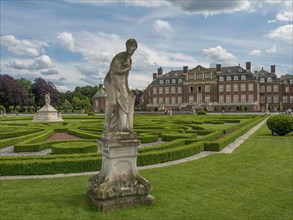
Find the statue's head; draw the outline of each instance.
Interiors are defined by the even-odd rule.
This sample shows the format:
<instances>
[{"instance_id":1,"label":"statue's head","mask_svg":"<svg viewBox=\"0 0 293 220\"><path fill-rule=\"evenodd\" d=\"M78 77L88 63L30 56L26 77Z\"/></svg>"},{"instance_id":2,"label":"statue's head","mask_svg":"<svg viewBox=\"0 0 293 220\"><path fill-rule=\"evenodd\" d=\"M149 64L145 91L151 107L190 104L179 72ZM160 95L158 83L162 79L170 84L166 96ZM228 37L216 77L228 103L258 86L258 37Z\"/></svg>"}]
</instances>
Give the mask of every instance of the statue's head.
<instances>
[{"instance_id":1,"label":"statue's head","mask_svg":"<svg viewBox=\"0 0 293 220\"><path fill-rule=\"evenodd\" d=\"M138 45L136 40L134 39L128 39L126 42L126 48L128 53L133 54L136 49L137 49Z\"/></svg>"}]
</instances>

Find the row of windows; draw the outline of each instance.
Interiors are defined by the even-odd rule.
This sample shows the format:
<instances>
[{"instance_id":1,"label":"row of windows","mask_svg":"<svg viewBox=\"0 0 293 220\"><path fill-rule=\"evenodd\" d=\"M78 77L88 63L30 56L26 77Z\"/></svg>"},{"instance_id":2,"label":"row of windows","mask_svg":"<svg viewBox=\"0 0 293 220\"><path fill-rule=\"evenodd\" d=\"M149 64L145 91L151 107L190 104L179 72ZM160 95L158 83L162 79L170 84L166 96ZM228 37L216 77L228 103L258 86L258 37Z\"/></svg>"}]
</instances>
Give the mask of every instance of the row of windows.
<instances>
[{"instance_id":1,"label":"row of windows","mask_svg":"<svg viewBox=\"0 0 293 220\"><path fill-rule=\"evenodd\" d=\"M193 80L194 79L211 79L212 75L211 73L205 73L207 74L201 73L195 73L197 74L193 73L189 73L188 78L189 79Z\"/></svg>"},{"instance_id":2,"label":"row of windows","mask_svg":"<svg viewBox=\"0 0 293 220\"><path fill-rule=\"evenodd\" d=\"M264 86L266 85L261 85L260 88L260 92L266 92L264 91L270 92L274 91L272 92L278 92L279 88L278 90L278 85L273 85L273 89L272 91L272 86L270 85ZM289 87L286 86L285 88L286 92L289 92Z\"/></svg>"},{"instance_id":3,"label":"row of windows","mask_svg":"<svg viewBox=\"0 0 293 220\"><path fill-rule=\"evenodd\" d=\"M223 96L225 95L219 95L219 103L253 103L254 101L254 96L252 95L240 95L242 96L234 95L229 95ZM182 97L171 97L171 100L170 97L162 97L156 98L158 97L153 97L153 104L182 104ZM272 96L260 96L260 103L279 103L279 97L276 95ZM189 96L189 103L194 104L192 103L196 103L199 104L203 102L203 99L201 95L199 95L195 97L193 96ZM285 103L289 103L287 102L293 103L293 96L283 96L282 98L282 102ZM203 98L205 103L210 103L210 97L211 96L207 95Z\"/></svg>"},{"instance_id":4,"label":"row of windows","mask_svg":"<svg viewBox=\"0 0 293 220\"><path fill-rule=\"evenodd\" d=\"M277 95L272 96L268 95L270 96L260 96L260 103L279 103L279 96ZM282 98L282 102L285 103L289 103L287 102L293 103L293 96L283 96Z\"/></svg>"},{"instance_id":5,"label":"row of windows","mask_svg":"<svg viewBox=\"0 0 293 220\"><path fill-rule=\"evenodd\" d=\"M239 103L239 97L240 99L240 103L247 103L248 100L249 103L253 103L254 101L254 96L252 95L248 95L248 97L245 95L241 95L240 97L237 95L232 95L234 96L229 95L223 96L224 95L219 95L219 103L232 103L233 100L233 103Z\"/></svg>"},{"instance_id":6,"label":"row of windows","mask_svg":"<svg viewBox=\"0 0 293 220\"><path fill-rule=\"evenodd\" d=\"M189 86L189 93L192 93L196 91L198 92L202 92L202 87L204 87L204 91L206 92L210 92L210 86L211 85L207 84L203 86L199 85L195 87L196 86Z\"/></svg>"},{"instance_id":7,"label":"row of windows","mask_svg":"<svg viewBox=\"0 0 293 220\"><path fill-rule=\"evenodd\" d=\"M176 91L176 87L174 86L170 87L153 87L153 94L170 94L170 91L172 95L173 94L175 94L176 93L181 94L182 92L182 87L177 86L179 87L177 87L177 92ZM170 90L171 87L171 91Z\"/></svg>"},{"instance_id":8,"label":"row of windows","mask_svg":"<svg viewBox=\"0 0 293 220\"><path fill-rule=\"evenodd\" d=\"M265 82L265 78L260 78L260 82ZM272 78L267 78L267 82L272 82Z\"/></svg>"},{"instance_id":9,"label":"row of windows","mask_svg":"<svg viewBox=\"0 0 293 220\"><path fill-rule=\"evenodd\" d=\"M171 84L176 84L177 83L176 79L171 79L173 80L166 79L165 82L165 84L170 84L171 81L173 83ZM178 79L178 83L182 83L183 82L182 79ZM160 80L160 84L164 84L164 80Z\"/></svg>"},{"instance_id":10,"label":"row of windows","mask_svg":"<svg viewBox=\"0 0 293 220\"><path fill-rule=\"evenodd\" d=\"M226 84L224 89L224 85L222 84L220 84L218 88L219 92L225 92L223 91L230 92L231 92L233 87L233 91L235 92L239 91L239 85L237 84ZM249 83L247 84L244 83L240 84L240 91L254 91L254 85L253 83Z\"/></svg>"},{"instance_id":11,"label":"row of windows","mask_svg":"<svg viewBox=\"0 0 293 220\"><path fill-rule=\"evenodd\" d=\"M230 76L226 76L226 81L231 81L232 79L232 77ZM234 81L239 80L239 76L234 76L233 79ZM241 75L241 80L246 80L246 76L245 75ZM222 76L220 76L219 79L219 81L224 81L224 77Z\"/></svg>"},{"instance_id":12,"label":"row of windows","mask_svg":"<svg viewBox=\"0 0 293 220\"><path fill-rule=\"evenodd\" d=\"M172 104L182 104L182 97L177 97L177 99L176 101L176 97L171 97L171 100L170 97L164 97L166 98L161 97L157 98L158 97L153 97L153 104L163 104L167 105Z\"/></svg>"}]
</instances>

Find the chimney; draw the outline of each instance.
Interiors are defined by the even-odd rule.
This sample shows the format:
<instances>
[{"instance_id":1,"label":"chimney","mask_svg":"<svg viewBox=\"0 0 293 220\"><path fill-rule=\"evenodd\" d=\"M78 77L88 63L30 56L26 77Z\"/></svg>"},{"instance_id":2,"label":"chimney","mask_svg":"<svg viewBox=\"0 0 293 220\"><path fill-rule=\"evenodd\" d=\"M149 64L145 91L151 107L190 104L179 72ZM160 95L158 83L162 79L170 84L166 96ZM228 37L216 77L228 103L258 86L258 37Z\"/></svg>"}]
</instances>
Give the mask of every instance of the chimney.
<instances>
[{"instance_id":1,"label":"chimney","mask_svg":"<svg viewBox=\"0 0 293 220\"><path fill-rule=\"evenodd\" d=\"M157 79L157 73L153 73L153 80Z\"/></svg>"},{"instance_id":2,"label":"chimney","mask_svg":"<svg viewBox=\"0 0 293 220\"><path fill-rule=\"evenodd\" d=\"M183 66L183 74L186 74L188 71L188 66Z\"/></svg>"},{"instance_id":3,"label":"chimney","mask_svg":"<svg viewBox=\"0 0 293 220\"><path fill-rule=\"evenodd\" d=\"M221 64L216 64L216 72L219 73L221 72Z\"/></svg>"},{"instance_id":4,"label":"chimney","mask_svg":"<svg viewBox=\"0 0 293 220\"><path fill-rule=\"evenodd\" d=\"M251 62L246 62L246 72L251 72Z\"/></svg>"},{"instance_id":5,"label":"chimney","mask_svg":"<svg viewBox=\"0 0 293 220\"><path fill-rule=\"evenodd\" d=\"M271 73L274 74L276 73L275 68L276 66L275 65L271 65Z\"/></svg>"},{"instance_id":6,"label":"chimney","mask_svg":"<svg viewBox=\"0 0 293 220\"><path fill-rule=\"evenodd\" d=\"M158 77L161 77L163 74L163 70L160 66L160 68L158 68L157 72L158 70Z\"/></svg>"}]
</instances>

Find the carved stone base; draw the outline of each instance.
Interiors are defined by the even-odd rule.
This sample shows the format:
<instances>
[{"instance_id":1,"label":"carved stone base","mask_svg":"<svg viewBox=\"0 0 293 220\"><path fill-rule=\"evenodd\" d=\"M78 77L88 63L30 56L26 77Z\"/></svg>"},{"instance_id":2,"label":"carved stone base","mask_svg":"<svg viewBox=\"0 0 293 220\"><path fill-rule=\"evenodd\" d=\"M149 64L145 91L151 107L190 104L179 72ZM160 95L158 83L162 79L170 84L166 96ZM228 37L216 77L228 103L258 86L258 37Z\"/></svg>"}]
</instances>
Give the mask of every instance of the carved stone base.
<instances>
[{"instance_id":1,"label":"carved stone base","mask_svg":"<svg viewBox=\"0 0 293 220\"><path fill-rule=\"evenodd\" d=\"M116 198L115 199L101 200L97 199L95 193L89 190L87 193L88 196L98 211L113 211L124 208L127 208L139 205L150 205L153 203L154 199L151 195L141 196L131 196Z\"/></svg>"},{"instance_id":2,"label":"carved stone base","mask_svg":"<svg viewBox=\"0 0 293 220\"><path fill-rule=\"evenodd\" d=\"M98 210L102 211L107 210L114 210L134 206L141 204L145 204L149 205L153 203L154 199L150 194L152 187L150 183L138 173L136 164L137 152L140 142L137 138L136 133L130 132L104 132L99 142L99 150L102 155L102 164L101 171L96 175L89 179L89 189L87 194Z\"/></svg>"}]
</instances>

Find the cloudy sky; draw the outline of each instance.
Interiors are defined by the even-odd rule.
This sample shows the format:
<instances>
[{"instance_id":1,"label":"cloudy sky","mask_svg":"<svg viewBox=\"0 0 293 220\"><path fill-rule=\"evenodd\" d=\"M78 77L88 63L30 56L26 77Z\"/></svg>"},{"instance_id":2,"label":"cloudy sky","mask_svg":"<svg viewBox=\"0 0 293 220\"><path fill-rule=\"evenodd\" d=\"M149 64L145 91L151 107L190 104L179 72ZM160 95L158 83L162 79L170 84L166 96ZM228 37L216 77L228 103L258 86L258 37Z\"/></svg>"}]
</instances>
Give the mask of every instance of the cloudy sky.
<instances>
[{"instance_id":1,"label":"cloudy sky","mask_svg":"<svg viewBox=\"0 0 293 220\"><path fill-rule=\"evenodd\" d=\"M128 38L135 38L138 42L138 49L133 56L133 64L129 79L130 87L144 89L152 80L152 73L157 71L157 67L161 67L166 71L181 69L185 64L191 69L198 65L206 67L214 67L219 62L222 66L233 65L240 65L245 67L245 62L251 61L253 70L259 70L263 67L269 71L271 65L276 65L277 75L292 74L292 0L286 0L150 0L146 1L138 0L46 0L33 1L19 0L1 0L1 74L8 74L16 78L25 78L31 80L40 77L53 82L60 91L72 90L77 86L96 85L104 78L108 70L111 60L116 53L125 50L125 43Z\"/></svg>"}]
</instances>

